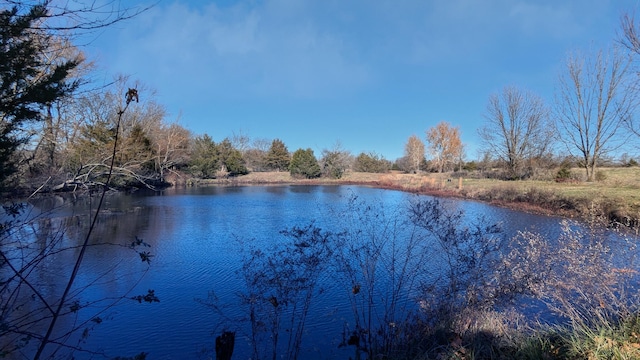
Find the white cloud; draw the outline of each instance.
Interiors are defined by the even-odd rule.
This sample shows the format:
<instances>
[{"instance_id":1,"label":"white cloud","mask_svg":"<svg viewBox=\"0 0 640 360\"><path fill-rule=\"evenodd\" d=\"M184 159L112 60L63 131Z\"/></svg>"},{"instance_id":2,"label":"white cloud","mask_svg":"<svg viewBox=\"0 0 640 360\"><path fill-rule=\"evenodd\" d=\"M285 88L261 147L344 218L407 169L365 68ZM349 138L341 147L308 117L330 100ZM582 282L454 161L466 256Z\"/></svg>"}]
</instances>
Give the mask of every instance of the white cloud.
<instances>
[{"instance_id":1,"label":"white cloud","mask_svg":"<svg viewBox=\"0 0 640 360\"><path fill-rule=\"evenodd\" d=\"M212 16L211 22L208 27L209 35L207 45L215 49L218 54L223 55L258 53L263 50L263 45L260 40L259 36L260 32L260 15L254 11L250 11L239 18L232 17L231 21L220 19L221 17ZM214 9L214 13L219 13L218 9Z\"/></svg>"},{"instance_id":2,"label":"white cloud","mask_svg":"<svg viewBox=\"0 0 640 360\"><path fill-rule=\"evenodd\" d=\"M581 37L592 30L594 19L600 18L604 10L612 8L605 1L505 0L449 0L447 1L416 1L398 2L394 10L383 14L383 22L388 22L394 32L389 38L395 42L398 57L412 64L446 64L476 57L493 55L487 52L499 50L510 51L510 45L516 42L545 41L552 43L568 42Z\"/></svg>"},{"instance_id":3,"label":"white cloud","mask_svg":"<svg viewBox=\"0 0 640 360\"><path fill-rule=\"evenodd\" d=\"M119 40L108 55L112 68L141 79L162 93L170 94L171 100L187 108L189 100L201 106L204 98L219 101L258 101L341 98L391 90L399 97L407 80L431 81L456 78L463 84L460 73L475 75L474 68L481 67L483 72L494 71L494 77L500 77L505 63L512 68L522 68L522 61L546 62L544 66L561 61L556 49L571 50L575 39L584 40L586 32L594 33L610 25L592 26L603 8L612 9L611 5L598 5L602 0L564 1L542 0L461 0L435 1L413 0L333 0L311 1L289 0L237 1L222 5L218 2L184 0L160 3L149 11L122 25ZM424 84L440 88L443 84Z\"/></svg>"},{"instance_id":4,"label":"white cloud","mask_svg":"<svg viewBox=\"0 0 640 360\"><path fill-rule=\"evenodd\" d=\"M510 20L524 33L530 36L549 36L556 39L568 38L580 35L582 32L586 31L586 27L590 18L589 13L592 14L602 8L598 2L594 3L582 2L579 3L558 1L548 2L543 1L537 2L520 1L513 4L508 13Z\"/></svg>"},{"instance_id":5,"label":"white cloud","mask_svg":"<svg viewBox=\"0 0 640 360\"><path fill-rule=\"evenodd\" d=\"M156 72L156 76L173 77L171 81L198 88L206 84L206 90L219 95L234 97L258 96L303 98L330 97L355 90L367 83L369 76L367 67L350 55L349 45L343 42L339 33L335 33L332 29L321 28L308 7L300 6L290 7L287 1L277 1L250 5L240 4L225 8L212 5L196 9L180 3L161 5L142 15L132 28L126 29L120 39L120 54L117 60L125 67L135 68L146 67L143 71Z\"/></svg>"}]
</instances>

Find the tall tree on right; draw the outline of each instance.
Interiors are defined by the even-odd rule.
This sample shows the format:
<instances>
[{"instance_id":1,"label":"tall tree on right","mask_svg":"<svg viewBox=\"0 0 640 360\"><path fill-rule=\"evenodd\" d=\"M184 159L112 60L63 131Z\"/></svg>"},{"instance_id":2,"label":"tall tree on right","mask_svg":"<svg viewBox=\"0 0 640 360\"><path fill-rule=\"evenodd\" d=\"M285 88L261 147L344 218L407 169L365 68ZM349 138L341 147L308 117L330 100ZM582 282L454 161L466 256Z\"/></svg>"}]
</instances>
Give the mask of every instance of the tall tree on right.
<instances>
[{"instance_id":1,"label":"tall tree on right","mask_svg":"<svg viewBox=\"0 0 640 360\"><path fill-rule=\"evenodd\" d=\"M619 42L623 44L626 48L637 55L640 55L640 26L637 24L634 13L627 13L622 16L621 20L621 24L622 32Z\"/></svg>"},{"instance_id":2,"label":"tall tree on right","mask_svg":"<svg viewBox=\"0 0 640 360\"><path fill-rule=\"evenodd\" d=\"M442 121L435 126L426 131L426 139L428 143L428 148L433 160L436 165L438 172L443 172L448 169L450 165L452 166L457 162L461 160L463 151L463 145L460 138L460 132L458 127L453 127L447 121Z\"/></svg>"},{"instance_id":3,"label":"tall tree on right","mask_svg":"<svg viewBox=\"0 0 640 360\"><path fill-rule=\"evenodd\" d=\"M548 109L541 98L532 92L510 86L504 88L500 94L494 94L490 96L485 115L486 123L479 131L485 150L505 163L507 168L507 177L511 179L519 179L525 177L529 172L527 163L531 160L541 156L549 149L552 137L548 125Z\"/></svg>"},{"instance_id":4,"label":"tall tree on right","mask_svg":"<svg viewBox=\"0 0 640 360\"><path fill-rule=\"evenodd\" d=\"M640 26L637 22L633 13L625 13L621 19L621 23L622 33L618 41L629 50L631 54L636 60L640 58ZM628 117L624 122L625 127L637 136L640 137L640 125L637 120L632 117ZM638 94L637 89L635 94Z\"/></svg>"},{"instance_id":5,"label":"tall tree on right","mask_svg":"<svg viewBox=\"0 0 640 360\"><path fill-rule=\"evenodd\" d=\"M559 90L556 97L555 114L558 135L570 153L579 156L586 173L587 181L593 181L597 166L602 157L619 148L623 145L627 135L621 131L622 126L630 119L638 103L634 86L637 82L637 78L631 71L631 57L614 48L606 52L601 50L593 54L583 55L576 53L568 57L565 68L559 79Z\"/></svg>"}]
</instances>

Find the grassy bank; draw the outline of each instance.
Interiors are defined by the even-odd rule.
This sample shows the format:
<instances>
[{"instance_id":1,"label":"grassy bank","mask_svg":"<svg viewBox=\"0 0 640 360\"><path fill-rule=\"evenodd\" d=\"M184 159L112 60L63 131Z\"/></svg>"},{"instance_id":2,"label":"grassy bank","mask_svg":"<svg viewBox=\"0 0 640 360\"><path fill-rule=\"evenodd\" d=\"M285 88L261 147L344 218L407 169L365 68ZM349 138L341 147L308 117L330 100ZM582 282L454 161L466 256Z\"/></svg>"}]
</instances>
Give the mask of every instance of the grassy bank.
<instances>
[{"instance_id":1,"label":"grassy bank","mask_svg":"<svg viewBox=\"0 0 640 360\"><path fill-rule=\"evenodd\" d=\"M370 173L348 172L340 179L298 179L291 177L288 172L256 172L236 178L207 180L189 179L186 184L193 185L220 184L235 185L280 184L358 184L425 194L469 199L483 201L496 205L531 212L577 218L606 225L611 224L622 224L637 228L640 217L640 167L606 168L600 170L600 181L586 182L577 180L558 182L554 180L554 171L535 180L507 181L491 179L477 173L412 174L394 173L380 174ZM582 174L580 169L573 169L572 173L578 177Z\"/></svg>"},{"instance_id":2,"label":"grassy bank","mask_svg":"<svg viewBox=\"0 0 640 360\"><path fill-rule=\"evenodd\" d=\"M517 324L518 320L507 313L486 312L473 315L473 323L463 333L457 333L448 329L430 331L412 346L417 349L416 355L405 358L425 360L429 359L460 360L493 359L500 360L521 359L536 360L540 359L557 360L579 360L583 359L596 360L602 359L631 360L640 359L640 324L638 315L630 315L617 322L590 327L579 325L549 326L545 325L535 328L524 328Z\"/></svg>"}]
</instances>

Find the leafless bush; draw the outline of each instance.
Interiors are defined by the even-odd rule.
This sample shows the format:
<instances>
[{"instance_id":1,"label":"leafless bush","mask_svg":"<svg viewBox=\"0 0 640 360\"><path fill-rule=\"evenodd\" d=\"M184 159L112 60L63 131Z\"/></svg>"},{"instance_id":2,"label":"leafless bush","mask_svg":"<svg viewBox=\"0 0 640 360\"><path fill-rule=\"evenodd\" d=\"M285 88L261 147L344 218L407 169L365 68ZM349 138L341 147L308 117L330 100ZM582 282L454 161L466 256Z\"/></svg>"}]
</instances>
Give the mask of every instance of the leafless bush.
<instances>
[{"instance_id":1,"label":"leafless bush","mask_svg":"<svg viewBox=\"0 0 640 360\"><path fill-rule=\"evenodd\" d=\"M622 318L638 311L638 289L634 287L638 272L636 261L636 244L625 238L612 239L601 233L580 229L567 221L563 221L561 236L552 242L536 234L522 233L514 239L510 253L504 258L505 268L510 268L518 276L527 276L531 279L529 287L534 295L544 301L550 309L568 321L574 327L594 328L604 324L615 324Z\"/></svg>"},{"instance_id":2,"label":"leafless bush","mask_svg":"<svg viewBox=\"0 0 640 360\"><path fill-rule=\"evenodd\" d=\"M534 167L531 172L531 176L530 176L529 180L540 181L552 181L555 179L556 171L552 168L538 167Z\"/></svg>"},{"instance_id":3,"label":"leafless bush","mask_svg":"<svg viewBox=\"0 0 640 360\"><path fill-rule=\"evenodd\" d=\"M216 312L224 318L225 326L234 328L234 332L243 328L237 324L248 324L250 328L248 335L252 351L252 358L259 359L272 358L299 359L308 313L313 301L323 290L319 280L327 269L332 254L334 234L323 231L312 224L305 227L295 227L281 232L282 237L265 249L242 239L240 244L243 248L243 260L239 275L244 284L244 288L239 293L240 300L246 311L246 315L239 318L228 318L226 312L227 304L220 303L215 293L211 293L208 299L199 301Z\"/></svg>"},{"instance_id":4,"label":"leafless bush","mask_svg":"<svg viewBox=\"0 0 640 360\"><path fill-rule=\"evenodd\" d=\"M585 329L613 324L638 311L637 288L633 287L638 275L635 260L637 249L632 241L621 238L612 239L588 226L564 222L557 238L549 238L525 230L508 239L499 226L482 218L470 219L452 202L416 197L405 207L389 209L379 203L371 204L352 197L345 208L333 214L338 228L336 232L324 232L314 226L293 229L282 234L289 240L267 250L252 248L245 258L241 274L248 288L241 298L248 311L254 356L295 358L299 356L306 316L312 301L320 290L319 274L329 272L348 297L353 316L345 325L343 345L355 347L356 356L406 358L513 358L525 351L536 353L540 348L527 349L523 344L536 326L524 316L527 304L534 304L536 309L546 309L575 328ZM544 196L544 192L535 190L521 196Z\"/></svg>"},{"instance_id":5,"label":"leafless bush","mask_svg":"<svg viewBox=\"0 0 640 360\"><path fill-rule=\"evenodd\" d=\"M63 301L60 285L66 283L72 270L68 265L80 251L85 228L87 217L77 217L69 219L51 218L51 213L33 214L25 206L13 209L5 208L10 215L2 220L0 226L0 353L10 357L19 355L32 356L37 348L44 340L44 335L55 314L63 324L47 339L51 351L43 353L42 357L61 356L75 352L97 354L91 349L85 349L82 345L93 328L105 320L110 309L120 302L129 298L141 301L154 301L147 294L133 297L129 293L148 269L151 256L142 240L136 239L130 244L117 244L99 240L92 241L86 247L116 247L129 248L136 253L132 258L138 257L146 263L138 272L125 274L134 279L129 291L104 297L95 297L91 290L97 283L103 283L116 268L129 260L125 257L108 265L92 279L75 285ZM59 314L54 310L60 306Z\"/></svg>"},{"instance_id":6,"label":"leafless bush","mask_svg":"<svg viewBox=\"0 0 640 360\"><path fill-rule=\"evenodd\" d=\"M419 200L412 203L409 211L412 222L427 232L439 250L435 254L438 258L439 266L438 273L441 274L438 280L430 284L424 293L427 298L423 299L423 309L427 303L437 305L438 313L452 314L463 308L471 306L481 308L490 308L495 298L489 285L493 268L504 240L500 227L496 224L487 224L480 220L472 224L465 224L463 219L464 211L449 208L438 200Z\"/></svg>"},{"instance_id":7,"label":"leafless bush","mask_svg":"<svg viewBox=\"0 0 640 360\"><path fill-rule=\"evenodd\" d=\"M381 356L397 356L408 351L405 347L411 338L415 337L414 324L417 309L415 299L421 283L431 275L429 256L432 252L429 242L417 226L408 219L402 208L386 208L380 203L372 204L353 197L349 199L347 209L334 215L342 222L343 230L335 242L334 266L349 298L353 315L353 324L347 324L347 336L343 344L356 346L356 354L364 353L370 358Z\"/></svg>"}]
</instances>

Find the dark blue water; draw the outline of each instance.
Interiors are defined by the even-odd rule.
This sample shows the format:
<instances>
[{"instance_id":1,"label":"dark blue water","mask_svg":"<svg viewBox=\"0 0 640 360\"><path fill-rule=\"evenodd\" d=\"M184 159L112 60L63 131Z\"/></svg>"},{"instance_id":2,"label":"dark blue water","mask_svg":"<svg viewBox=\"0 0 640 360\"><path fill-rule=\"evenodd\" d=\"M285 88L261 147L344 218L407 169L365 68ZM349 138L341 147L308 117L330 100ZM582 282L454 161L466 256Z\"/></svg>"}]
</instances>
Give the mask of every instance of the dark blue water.
<instances>
[{"instance_id":1,"label":"dark blue water","mask_svg":"<svg viewBox=\"0 0 640 360\"><path fill-rule=\"evenodd\" d=\"M126 299L102 311L105 301L79 312L77 317L60 322L60 328L96 317L96 310L103 323L95 325L80 345L84 348L102 352L109 356L131 356L144 351L153 359L213 358L214 338L224 330L237 331L235 360L251 357L247 325L236 321L246 316L237 294L244 289L238 273L242 262L242 247L267 247L282 238L279 232L292 227L311 224L327 231L342 231L345 225L357 226L354 219L344 217L344 209L353 197L390 215L406 209L409 200L416 196L400 192L353 186L253 186L249 187L205 187L167 190L161 193L134 194L109 196L94 238L115 243L130 243L137 236L151 246L147 249L152 255L150 266L141 262L137 254L123 247L112 246L91 248L82 265L78 284L90 284L85 288L79 285L78 297L84 301L114 297L119 294L139 295L153 289L161 302L141 303ZM306 327L301 358L346 358L353 355L353 348L339 347L345 326L353 326L353 315L345 292L352 287L329 275L321 280L327 290L314 300ZM500 223L508 236L518 231L531 230L552 237L560 231L560 218L532 215L469 201L445 200L446 205L453 210L463 210L470 222L479 219L486 223ZM55 219L66 219L77 226L67 231L64 241L80 243L84 235L90 209L96 206L97 200L59 198L53 211L46 215ZM60 274L43 282L56 283L53 294L60 291L74 254L70 254L61 265L51 265L51 273ZM218 312L203 304L213 292L222 311ZM92 355L76 351L76 358L100 358ZM34 211L46 208L53 204L39 204Z\"/></svg>"}]
</instances>

